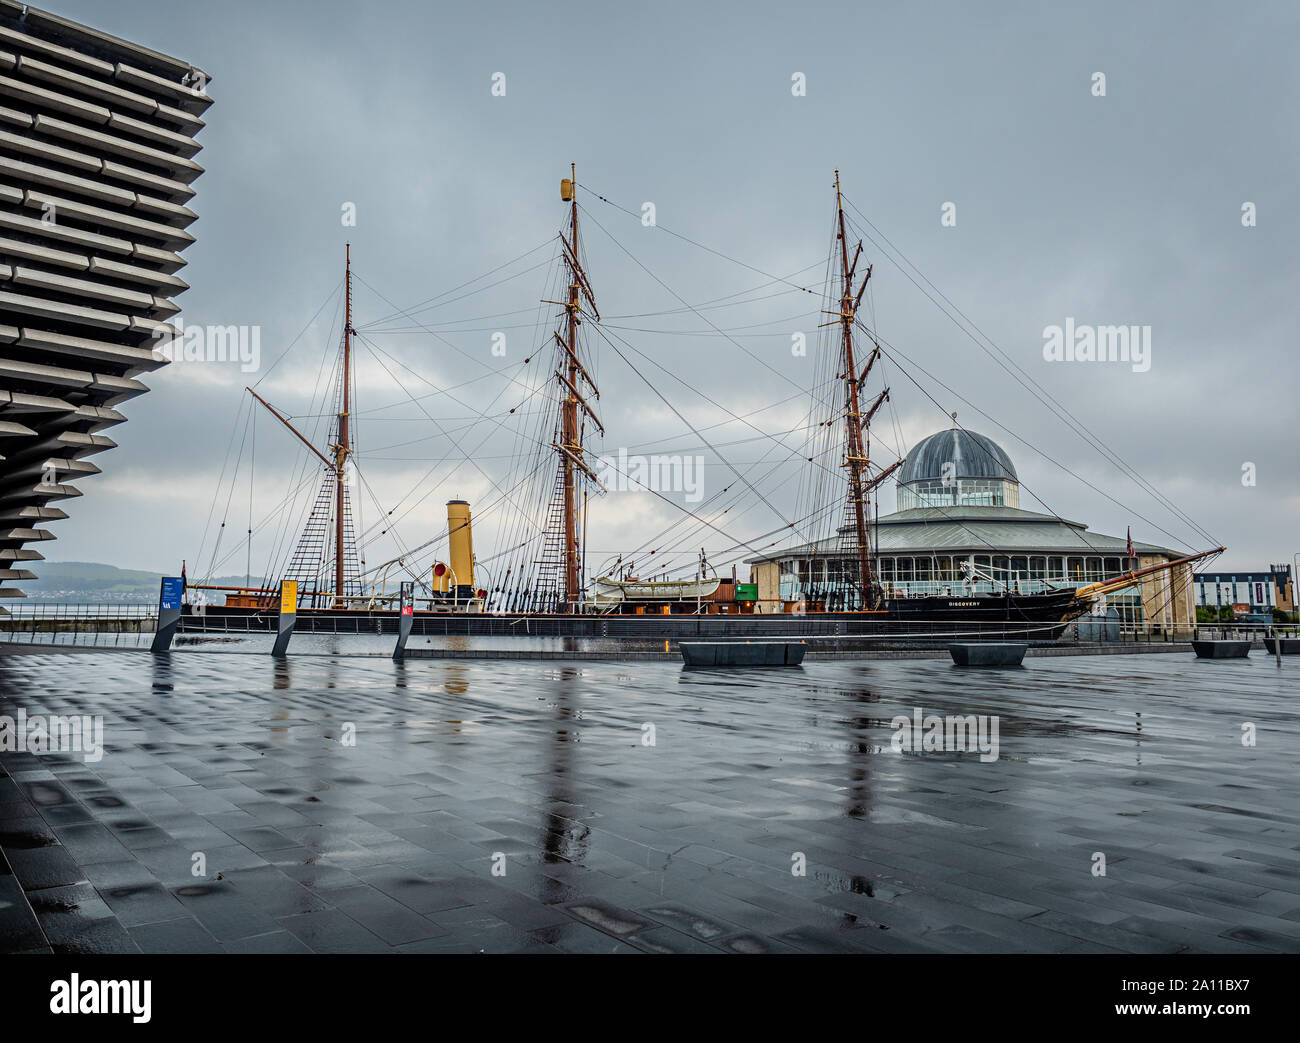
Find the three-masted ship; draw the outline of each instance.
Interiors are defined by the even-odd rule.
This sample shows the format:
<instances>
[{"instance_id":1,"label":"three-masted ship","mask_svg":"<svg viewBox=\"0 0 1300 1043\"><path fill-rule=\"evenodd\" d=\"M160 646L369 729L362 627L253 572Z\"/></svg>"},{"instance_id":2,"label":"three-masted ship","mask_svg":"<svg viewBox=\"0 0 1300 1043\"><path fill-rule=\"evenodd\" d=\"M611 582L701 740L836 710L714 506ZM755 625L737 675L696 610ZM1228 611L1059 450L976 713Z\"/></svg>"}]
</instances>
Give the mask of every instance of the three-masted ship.
<instances>
[{"instance_id":1,"label":"three-masted ship","mask_svg":"<svg viewBox=\"0 0 1300 1043\"><path fill-rule=\"evenodd\" d=\"M296 583L300 628L364 632L395 630L400 606L386 579L392 567L418 580L414 607L415 633L478 633L664 637L701 633L770 633L897 634L949 631L1054 640L1072 620L1088 613L1100 597L1222 552L1222 547L1122 573L1089 585L1022 591L1011 582L976 584L974 575L938 594L903 596L878 574L873 506L877 490L904 464L904 457L882 468L872 459L872 420L889 398L891 390L865 391L883 350L857 316L873 272L870 264L859 272L863 242L851 251L839 173L835 171L835 273L828 291L827 328L836 331L838 397L826 425L838 425L843 486L837 580L810 596L761 601L753 584L710 573L703 550L694 577L636 576L628 569L586 579L588 499L604 491L586 444L590 432L606 433L595 406L600 397L584 329L601 321L580 238L576 173L560 183L568 214L557 242L563 299L542 301L559 308L557 325L546 347L555 366L548 380L555 421L543 450L553 454L553 480L533 547L493 587L477 587L469 504L459 498L448 502L447 553L422 577L405 555L364 572L352 523L349 474L354 461L351 248L346 252L343 323L335 381L335 410L326 446L318 446L287 416L250 387L247 392L315 457L321 469L317 497L282 579ZM190 587L189 625L272 627L280 601L280 585L229 587L196 584Z\"/></svg>"}]
</instances>

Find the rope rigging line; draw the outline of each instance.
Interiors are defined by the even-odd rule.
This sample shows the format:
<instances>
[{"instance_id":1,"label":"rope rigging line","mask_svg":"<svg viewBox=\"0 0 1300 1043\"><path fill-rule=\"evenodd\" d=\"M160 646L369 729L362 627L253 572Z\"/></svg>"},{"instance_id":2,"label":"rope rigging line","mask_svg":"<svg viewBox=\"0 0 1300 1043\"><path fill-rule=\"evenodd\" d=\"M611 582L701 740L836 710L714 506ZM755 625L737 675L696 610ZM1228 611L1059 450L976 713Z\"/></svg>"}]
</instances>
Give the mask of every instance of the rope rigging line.
<instances>
[{"instance_id":1,"label":"rope rigging line","mask_svg":"<svg viewBox=\"0 0 1300 1043\"><path fill-rule=\"evenodd\" d=\"M780 324L789 324L796 320L814 317L812 313L804 312L745 326L704 330L674 330L650 327L636 327L607 322L603 323L607 328L639 333L647 333L665 336L688 336L693 337L720 336L724 337L732 333L743 333L749 337L789 337L788 325L786 329L778 332L750 332L765 326Z\"/></svg>"},{"instance_id":2,"label":"rope rigging line","mask_svg":"<svg viewBox=\"0 0 1300 1043\"><path fill-rule=\"evenodd\" d=\"M282 523L284 507L304 489L314 487L317 475L311 474L302 479L298 486L292 489L273 506L253 527L255 536L273 522ZM205 582L209 582L217 576L215 570L225 566L239 552L237 546L228 551L224 557L216 560L210 568Z\"/></svg>"},{"instance_id":3,"label":"rope rigging line","mask_svg":"<svg viewBox=\"0 0 1300 1043\"><path fill-rule=\"evenodd\" d=\"M290 566L293 554L306 527L310 521L312 507L299 508L298 498L305 493L310 499L310 490L324 480L327 470L319 469L313 459L299 454L291 472L290 483L294 489L292 504L281 517L268 550L263 576L268 582L284 576ZM307 413L313 421L307 440L315 445L328 435L329 427L337 421L337 402L341 398L338 368L329 363L341 361L346 333L341 331L333 355L325 350L319 353L316 376L309 399L309 407L314 411L318 401L322 412L330 401L336 402L333 412ZM341 326L339 318L345 302L341 293L336 303L331 329Z\"/></svg>"},{"instance_id":4,"label":"rope rigging line","mask_svg":"<svg viewBox=\"0 0 1300 1043\"><path fill-rule=\"evenodd\" d=\"M333 298L336 304L336 318L339 301L336 296L342 284L342 279L334 286L313 315L299 332L289 343L277 358L265 369L252 386L257 388L287 355L302 337L312 326L328 302Z\"/></svg>"},{"instance_id":5,"label":"rope rigging line","mask_svg":"<svg viewBox=\"0 0 1300 1043\"><path fill-rule=\"evenodd\" d=\"M774 281L784 283L796 289L820 297L820 291L813 290L793 282L786 278L773 275L716 249L701 244L656 222L654 228L707 252L713 254ZM642 218L641 214L628 209L616 203L580 182L578 186L589 192L599 200L640 222Z\"/></svg>"},{"instance_id":6,"label":"rope rigging line","mask_svg":"<svg viewBox=\"0 0 1300 1043\"><path fill-rule=\"evenodd\" d=\"M580 203L579 207L603 233L639 267L657 283L684 306L710 326L713 331L722 336L752 359L788 383L796 387L801 387L796 381L778 370L721 329L706 316L700 312L654 273L585 208Z\"/></svg>"},{"instance_id":7,"label":"rope rigging line","mask_svg":"<svg viewBox=\"0 0 1300 1043\"><path fill-rule=\"evenodd\" d=\"M401 558L421 560L416 556L448 538L450 529L444 529L435 536L403 552ZM476 523L495 512L505 501L500 498L488 501L486 505L475 508ZM476 560L486 562L513 552L513 545L505 550L480 560L476 554ZM367 569L363 576L374 576L389 562ZM521 481L525 481L533 476L525 475Z\"/></svg>"},{"instance_id":8,"label":"rope rigging line","mask_svg":"<svg viewBox=\"0 0 1300 1043\"><path fill-rule=\"evenodd\" d=\"M678 519L645 541L626 556L630 557L639 556L652 544L658 544L668 539L673 530L684 526L689 519ZM760 459L752 462L749 466L755 468L767 461L768 456L776 449L790 450L779 438L764 434L763 439L770 439L772 443ZM791 457L776 462L758 481L763 482L782 466L795 462L802 465L803 461ZM677 543L666 550L672 550L688 541L693 543L698 529L689 534L677 538ZM731 489L730 484L713 495L701 508L711 506L714 501L726 495ZM728 513L744 494L744 490L738 490L723 513ZM806 414L803 426L794 428L781 434L789 434L806 429L809 418ZM756 438L743 440L733 443L716 443L716 445L739 444L761 440ZM735 517L739 517L758 506L757 502L752 504ZM777 531L789 531L787 526ZM801 522L807 519L800 518ZM723 426L719 424L712 427Z\"/></svg>"},{"instance_id":9,"label":"rope rigging line","mask_svg":"<svg viewBox=\"0 0 1300 1043\"><path fill-rule=\"evenodd\" d=\"M550 262L542 261L519 272L454 298L431 305L427 305L411 310L401 312L401 316L412 318L415 314L446 306L504 284L538 269L546 267ZM378 323L369 323L362 327L368 332L376 334L407 332L413 332L408 329L394 329L385 327Z\"/></svg>"},{"instance_id":10,"label":"rope rigging line","mask_svg":"<svg viewBox=\"0 0 1300 1043\"><path fill-rule=\"evenodd\" d=\"M447 296L473 284L498 272L542 249L554 245L550 238L520 255L482 274L412 306L412 310L421 309ZM402 308L367 325L366 328L388 321L393 318L406 313ZM388 302L392 308L398 307Z\"/></svg>"},{"instance_id":11,"label":"rope rigging line","mask_svg":"<svg viewBox=\"0 0 1300 1043\"><path fill-rule=\"evenodd\" d=\"M218 481L214 486L213 497L204 529L198 553L195 559L197 565L201 570L203 553L206 546L208 533L215 515L217 503L220 497L220 490L225 480L225 473L230 461L230 456L233 449L235 434L239 429L239 418L243 411L244 401L242 397L232 424L230 437Z\"/></svg>"},{"instance_id":12,"label":"rope rigging line","mask_svg":"<svg viewBox=\"0 0 1300 1043\"><path fill-rule=\"evenodd\" d=\"M367 347L388 376L401 386L380 357L382 355L406 369L418 378L423 379L398 359L394 359L363 335L357 334L359 340ZM499 495L505 495L490 474L469 453L461 452L464 459L478 470ZM453 447L460 449L460 444L457 439L451 438L439 422L421 405L412 398L413 402L434 425L442 436L447 438ZM481 420L488 420L505 430L509 430L504 423L491 416L481 416ZM466 408L472 408L467 404L453 397L453 401Z\"/></svg>"},{"instance_id":13,"label":"rope rigging line","mask_svg":"<svg viewBox=\"0 0 1300 1043\"><path fill-rule=\"evenodd\" d=\"M465 351L455 344L417 320L412 319L422 330L459 354L495 375L503 375L503 371L493 369L479 358ZM395 305L354 271L353 276L383 300L391 307L398 307ZM414 371L404 366L410 372L432 387L437 386ZM513 382L520 383L512 377L506 377ZM410 313L402 312L402 314L408 314L408 318ZM373 345L374 341L367 341ZM362 335L358 332L358 336Z\"/></svg>"},{"instance_id":14,"label":"rope rigging line","mask_svg":"<svg viewBox=\"0 0 1300 1043\"><path fill-rule=\"evenodd\" d=\"M916 363L909 359L919 370L950 394L998 427L1032 449L1045 459L1059 467L1080 482L1125 510L1132 511L1134 515L1177 543L1183 543L1180 539L1078 475L1040 449L1025 440ZM905 367L884 348L886 344L891 351L902 354L884 338L876 338L882 348L882 353L891 358L895 365L947 418L951 419L951 412L943 407L916 379ZM1054 517L1058 520L1065 521L1037 493L1021 480L1020 485ZM968 434L972 433L958 423L957 428ZM871 332L863 326L863 331L872 336ZM1090 549L1097 550L1088 543Z\"/></svg>"},{"instance_id":15,"label":"rope rigging line","mask_svg":"<svg viewBox=\"0 0 1300 1043\"><path fill-rule=\"evenodd\" d=\"M890 257L902 273L978 347L1059 419L1112 463L1127 477L1203 539L1216 542L1212 536L1093 432L986 334L925 276L915 264L879 230L853 202L845 197L849 205L904 263ZM946 304L947 308L913 278L909 268ZM864 236L889 257L880 241L868 233Z\"/></svg>"},{"instance_id":16,"label":"rope rigging line","mask_svg":"<svg viewBox=\"0 0 1300 1043\"><path fill-rule=\"evenodd\" d=\"M256 411L249 410L253 416L252 427L252 435L250 448L249 487L249 504L246 557L246 573L245 580L247 586L251 581L252 527L253 523L254 507L256 448Z\"/></svg>"},{"instance_id":17,"label":"rope rigging line","mask_svg":"<svg viewBox=\"0 0 1300 1043\"><path fill-rule=\"evenodd\" d=\"M212 560L214 561L219 550L225 530L234 493L244 449L248 434L248 427L252 420L252 413L250 408L249 416L245 418L244 430L241 439L239 453L236 458L235 468L231 477L230 487L220 525L215 536L212 554ZM209 570L209 579L212 573L213 566L210 561Z\"/></svg>"},{"instance_id":18,"label":"rope rigging line","mask_svg":"<svg viewBox=\"0 0 1300 1043\"><path fill-rule=\"evenodd\" d=\"M779 518L788 524L793 524L786 519L783 513L749 482L690 422L637 368L597 324L596 329L611 347L633 371L696 436L757 496Z\"/></svg>"},{"instance_id":19,"label":"rope rigging line","mask_svg":"<svg viewBox=\"0 0 1300 1043\"><path fill-rule=\"evenodd\" d=\"M661 317L690 314L694 311L715 310L719 308L732 306L729 302L734 298L757 292L784 281L781 277L748 289L737 291L701 302L691 307L683 307L638 313L612 314L604 316L604 320L607 324L612 320L627 320L639 318ZM738 303L752 303L802 291L802 287L795 287L751 299L753 300ZM799 275L821 266L823 262L819 260L790 274Z\"/></svg>"},{"instance_id":20,"label":"rope rigging line","mask_svg":"<svg viewBox=\"0 0 1300 1043\"><path fill-rule=\"evenodd\" d=\"M1091 432L1085 427L1078 423L1078 427L1075 428L1077 434L1080 428L1082 429L1082 433L1088 435L1088 440L1092 442L1096 446L1098 446L1100 452L1104 448L1111 453L1112 458L1112 462L1116 463L1123 470L1127 469L1125 473L1129 477L1136 483L1146 491L1150 493L1159 502L1163 505L1167 507L1178 517L1183 521L1189 525L1192 529L1203 537L1209 539L1213 539L1208 533L1208 532L1195 523L1192 519L1183 512L1157 489L1133 469L1115 453L1104 446L1104 444L1098 439L1091 435ZM713 253L735 263L741 264L744 267L748 268L776 281L782 281L788 283L788 280L782 280L763 271L745 263L740 261L737 259L721 252L705 246L677 233L660 225L655 226L660 229L697 247L705 250L708 252ZM905 256L905 255L890 243L887 238L883 236L883 233L879 233L879 231L862 212L853 202L846 197L846 202L848 202L851 208L862 217L862 218L873 230L877 232L881 239L884 239L886 243L889 243L889 246L897 253L899 257L902 257L906 264L912 267L926 282L928 284L933 288L933 284L917 269L915 267ZM911 281L928 297L942 310L944 310L946 315L957 325L962 328L964 333L973 340L975 340L975 338L968 329L962 326L953 315L946 310L940 305L938 301L934 299L934 296L924 290L924 288L917 284L915 279L911 275L902 265L899 265L900 268L909 279ZM639 220L639 215L628 209L612 202L612 201L603 196L598 193L592 192L592 194L615 209L620 211L629 216L635 217ZM1174 536L1166 530L1159 526L1155 525L1148 519L1134 511L1141 520L1153 525L1156 529L1165 535L1168 536L1175 541L1175 543L1186 546L1179 538ZM1001 351L989 338L980 331L978 329L969 319L965 317L964 313L961 313L959 309L957 309L955 305L951 305L951 302L949 301L950 306L952 307L954 311L957 311L959 315L969 323L970 327L974 329L990 343L996 350ZM867 239L873 243L884 254L891 259L894 259L875 237L869 234L867 234L862 237ZM609 235L615 242L622 249L631 256L630 252L616 239L599 223L593 216L592 219L597 225L599 227ZM1046 454L1042 454L1040 449L1039 451L1036 446L1030 446L1033 448L1051 462L1063 467L1072 477L1079 478L1073 472L1061 465L1056 461L1051 458L1046 456ZM1132 510L1132 508L1122 503L1113 497L1108 494L1102 493L1104 495L1113 502L1127 510ZM640 265L644 270L659 282L663 285L662 280L660 280L647 270L644 265ZM1067 426L1072 426L1066 421L1065 421L1065 417L1059 416L1061 415L1054 410L1053 411L1058 417L1058 419L1062 419L1064 422L1067 422ZM1034 494L1032 490L1028 490L1028 487L1026 486L1027 491L1030 491L1032 496L1033 494L1040 502L1044 502L1044 506L1047 506L1045 502L1041 500L1041 498ZM1102 492L1090 483L1085 482L1084 484L1088 485L1088 487L1100 492ZM988 349L983 346L985 345L981 344L976 340L977 345L981 347L981 349L988 353ZM1053 403L1056 399L1052 399L1049 393L1047 393L1044 388L1043 394L1047 396ZM1006 430L1019 440L1019 436L1014 435L1014 432L1011 432L1006 428L1002 425L998 425ZM1002 365L1005 370L1006 368L1005 364L995 358L995 361L999 361L999 365ZM986 417L989 415L980 410L976 410ZM1028 377L1028 373L1023 375L1032 382L1032 378ZM941 296L943 296L941 292L934 288L936 293L937 293ZM1019 377L1015 378L1024 386L1024 382L1019 379ZM1068 410L1064 411L1069 415L1071 419L1074 419L1072 414L1068 414ZM1035 394L1035 397L1038 397L1042 402L1042 396ZM715 327L714 327L715 332L720 333L722 332ZM1034 393L1032 389L1026 386L1026 390L1030 390L1033 394ZM915 382L914 378L912 378L910 374L906 374L913 380L914 384ZM870 335L870 331L865 329L865 327L863 327L866 332ZM669 289L665 284L665 288L672 292L670 288ZM971 404L963 398L962 401ZM804 287L797 287L800 289L807 289ZM946 301L948 300L945 296L943 299ZM1007 354L1003 352L1001 352L1004 356ZM635 256L632 260L636 261ZM707 317L704 321L708 322ZM709 323L710 327L714 324ZM1010 374L1014 377L1016 374ZM945 387L946 390L952 390ZM1064 410L1064 407L1059 407L1063 410ZM675 292L673 296L677 296ZM895 360L896 365L898 360ZM990 421L993 418L989 417ZM639 265L640 263L638 260L637 262ZM589 188L588 191L592 191ZM809 290L808 292L814 292ZM702 315L701 318L705 318ZM928 372L926 376L929 376ZM1025 444L1031 444L1026 442ZM1050 512L1050 507L1048 509ZM1059 406L1059 403L1056 404ZM1008 358L1010 356L1006 356ZM772 367L768 367L769 369ZM1021 372L1023 373L1023 369ZM1049 409L1051 408L1049 405ZM874 296L874 289L873 294Z\"/></svg>"},{"instance_id":21,"label":"rope rigging line","mask_svg":"<svg viewBox=\"0 0 1300 1043\"><path fill-rule=\"evenodd\" d=\"M581 202L574 205L644 272L681 306L669 309L609 317L624 320L692 315L708 328L691 330L645 328L599 321L583 313L580 344L588 348L583 357L593 373L599 373L599 356L590 340L605 344L734 478L700 504L684 504L634 478L609 457L600 460L610 473L630 478L633 488L650 493L682 513L665 525L661 516L652 522L660 530L631 550L619 552L615 566L651 557L664 568L664 576L690 572L698 563L690 559L669 564L687 553L685 547L715 532L732 541L738 520L763 508L783 523L778 528L729 545L709 556L724 567L750 553L767 558L769 550L795 536L804 546L789 548L792 554L810 550L813 559L836 554L822 545L837 536L836 514L843 509L843 471L832 463L844 449L841 424L849 407L838 400L846 382L855 375L835 373L844 363L829 347L840 321L819 324L812 382L807 386L786 375L733 336L773 337L785 334L761 330L806 317L807 312L785 318L723 328L704 313L754 305L793 293L816 295L838 315L840 306L834 283L835 243L828 253L823 289L819 292L791 280L818 266L813 264L784 277L776 276L660 225L653 227L698 249L745 268L769 280L761 285L692 305L629 250ZM362 410L356 400L355 381L349 371L340 378L351 381L352 417L365 415L378 422L413 422L432 424L435 433L378 447L377 453L441 439L448 450L431 464L420 481L410 486L390 509L385 510L373 485L357 463L360 443L353 431L351 469L357 489L355 545L358 549L376 536L391 536L399 555L380 565L368 567L364 556L359 558L358 581L372 580L372 594L380 572L395 567L431 593L433 589L416 569L451 533L447 531L409 549L398 530L398 524L409 517L467 463L487 482L486 503L475 510L476 520L500 518L498 552L475 561L482 564L505 562L507 566L498 583L495 568L490 583L510 603L547 596L539 585L546 572L547 511L555 497L554 447L559 440L560 402L546 393L555 388L543 362L554 347L542 332L547 299L537 307L532 348L523 362L495 368L443 336L484 331L471 328L445 329L440 333L438 327L524 314L535 309L522 309L427 325L415 316L455 303L549 266L552 273L547 285L552 288L562 282L562 259L555 241L550 239L477 277L409 308L400 308L353 271L353 277L394 311L353 331L357 340L406 398ZM796 388L798 393L738 415L631 343L624 333L670 336L723 337L751 360ZM893 261L914 286L988 356L1072 432L1091 441L1104 458L1200 537L1210 539L1209 534L1117 453L1094 436L1087 427L969 319L846 197L845 201L871 230L861 234L888 260ZM222 543L246 447L249 453L248 527L246 533L246 584L250 584L254 534L269 528L279 508L290 502L296 510L300 494L316 480L321 467L301 458L294 466L294 478L280 503L255 524L256 406L251 400L237 454L231 471L232 452L243 406L237 411L200 546L201 561L229 469L230 473L224 508L209 560L208 576L240 550L237 546L222 555ZM1099 494L1181 546L1183 541L1016 434L875 332L879 327L873 283L861 316L852 316L852 327L864 334L879 352L882 363L887 361L963 432L969 434L912 371L917 371L954 400L959 401L1092 491ZM481 366L486 372L444 388L425 377L400 358L382 349L371 337L419 332ZM729 418L697 427L642 371L632 354L657 368ZM905 455L904 433L893 400L881 397L865 415L868 421L880 406L888 404L892 428L882 424L879 431L867 424L863 434L901 462ZM807 394L809 407L802 412L794 426L774 433L762 429L749 419L797 401ZM328 380L320 411L285 415L299 421L311 420L311 444L316 444L320 428L337 418L338 410L333 413L322 411L331 397L343 393L336 374ZM879 501L874 490L881 486L879 472L889 470L872 460L853 464L865 483L876 473L875 483L868 486L876 513L874 553L879 554ZM452 393L495 377L503 382L481 410ZM272 541L265 580L279 573L271 568L294 550L283 541L293 534L283 516ZM805 480L796 484L793 507L780 495L781 506L763 490L781 489L783 470L796 465ZM328 302L326 298L308 323L252 385L260 386L317 320ZM941 516L996 554L1003 551L951 513L952 505L936 505ZM470 412L468 417L437 418L422 402L438 397ZM582 585L586 587L587 549L585 545L588 485L584 480L579 520L583 532L580 564ZM715 443L706 434L737 423L756 434ZM734 461L722 450L757 443L762 447L755 460ZM588 415L581 414L575 434L580 456L599 452L587 446ZM481 456L481 450L500 433L506 436L512 452L496 456ZM494 280L497 276L549 246L553 249L550 258ZM309 408L315 408L329 356L323 353ZM504 477L496 480L482 464L492 460L508 461ZM1114 554L1093 545L1085 528L1075 534L1092 555ZM434 390L415 395L397 369ZM1065 521L1033 490L1021 481L1019 485L1059 521ZM367 496L379 517L365 526L361 510ZM592 191L596 198L614 209L639 220L641 216ZM413 405L423 417L381 415ZM584 269L588 265L585 243L575 241L576 255ZM639 448L643 452L682 436L664 436ZM402 317L414 325L394 329L387 325ZM396 460L424 460L422 451L415 456L386 458ZM517 404L504 413L500 410L517 394ZM529 329L528 322L497 329ZM447 474L433 481L440 468L452 468ZM487 398L486 390L469 395L473 399ZM851 222L847 227L857 236L862 230ZM857 381L859 390L866 381L866 369ZM877 376L890 376L883 363ZM592 441L603 446L607 436L597 441L592 430ZM417 497L417 491L430 481L431 485ZM787 288L764 293L778 284ZM778 419L791 423L783 412ZM1172 594L1167 583L1161 592ZM888 444L891 434L897 447ZM695 403L692 412L703 410Z\"/></svg>"},{"instance_id":22,"label":"rope rigging line","mask_svg":"<svg viewBox=\"0 0 1300 1043\"><path fill-rule=\"evenodd\" d=\"M631 362L618 348L610 339L611 336L602 325L597 327L597 329L615 351L629 366L655 393L689 428L699 437L703 443L714 452L723 463L727 465L730 470L743 482L747 485L754 494L780 518L785 521L784 515L767 500L759 490L755 488L751 482L743 475L718 451L716 447L710 444L703 436L699 430L695 428L686 419L654 386ZM689 308L691 307L681 296L677 294L643 264L629 251L603 227L603 225L586 211L585 206L583 209L597 226L623 250L640 267L657 282L667 290L675 297ZM700 392L695 388L691 388L698 394L717 408L727 413L736 419L740 419L724 407L707 396ZM636 349L624 338L618 336L618 339L628 346L630 350L636 351L640 355L656 365L659 365L643 353ZM838 474L830 469L821 464L816 461L815 457L804 457L810 462L812 462L823 469L833 474L838 478ZM788 452L794 453L790 447L785 445L777 437L772 439ZM662 369L675 379L679 380L679 382L685 383L680 377L660 365L660 368ZM733 339L728 337L734 343L753 358L757 358L753 354ZM704 321L709 323L716 330L720 333L722 332L706 317L700 316ZM772 370L776 372L789 382L799 387L795 382L786 377L778 371ZM809 516L811 517L823 513L820 511L814 511ZM809 533L802 534L806 540L811 538ZM751 424L746 424L758 432L760 430ZM806 392L806 388L800 387L800 392ZM787 522L787 526L796 524L795 523ZM760 431L760 434L767 434ZM772 369L769 365L767 368ZM617 336L615 333L613 336ZM757 360L761 362L763 360ZM685 385L689 387L691 385Z\"/></svg>"}]
</instances>

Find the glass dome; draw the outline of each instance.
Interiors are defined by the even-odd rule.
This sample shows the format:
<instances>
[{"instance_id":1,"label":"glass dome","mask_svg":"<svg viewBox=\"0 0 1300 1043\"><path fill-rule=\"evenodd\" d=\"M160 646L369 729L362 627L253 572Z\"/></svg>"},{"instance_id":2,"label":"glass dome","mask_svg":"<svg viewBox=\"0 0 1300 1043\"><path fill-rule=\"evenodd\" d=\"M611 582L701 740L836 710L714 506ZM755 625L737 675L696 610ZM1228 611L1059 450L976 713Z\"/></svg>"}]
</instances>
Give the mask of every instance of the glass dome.
<instances>
[{"instance_id":1,"label":"glass dome","mask_svg":"<svg viewBox=\"0 0 1300 1043\"><path fill-rule=\"evenodd\" d=\"M986 436L955 427L930 436L918 443L908 455L898 477L897 509L901 511L921 507L963 506L1019 508L1019 483L1014 465L1002 447Z\"/></svg>"}]
</instances>

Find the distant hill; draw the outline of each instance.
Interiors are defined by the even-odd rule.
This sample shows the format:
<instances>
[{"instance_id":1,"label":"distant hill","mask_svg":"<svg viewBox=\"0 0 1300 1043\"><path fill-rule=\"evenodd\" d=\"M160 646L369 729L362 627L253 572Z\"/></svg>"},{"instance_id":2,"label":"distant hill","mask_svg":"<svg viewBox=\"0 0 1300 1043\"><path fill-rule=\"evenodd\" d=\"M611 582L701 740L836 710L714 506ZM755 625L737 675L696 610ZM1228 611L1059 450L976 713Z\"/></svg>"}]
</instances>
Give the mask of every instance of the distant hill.
<instances>
[{"instance_id":1,"label":"distant hill","mask_svg":"<svg viewBox=\"0 0 1300 1043\"><path fill-rule=\"evenodd\" d=\"M37 574L38 579L8 581L6 585L21 588L32 600L78 602L155 600L158 596L161 573L123 569L101 562L18 562L18 567L26 567ZM241 585L245 583L245 576L220 576L211 581L215 585ZM263 583L262 577L253 577L251 582L259 586ZM189 579L193 580L197 577L191 572Z\"/></svg>"}]
</instances>

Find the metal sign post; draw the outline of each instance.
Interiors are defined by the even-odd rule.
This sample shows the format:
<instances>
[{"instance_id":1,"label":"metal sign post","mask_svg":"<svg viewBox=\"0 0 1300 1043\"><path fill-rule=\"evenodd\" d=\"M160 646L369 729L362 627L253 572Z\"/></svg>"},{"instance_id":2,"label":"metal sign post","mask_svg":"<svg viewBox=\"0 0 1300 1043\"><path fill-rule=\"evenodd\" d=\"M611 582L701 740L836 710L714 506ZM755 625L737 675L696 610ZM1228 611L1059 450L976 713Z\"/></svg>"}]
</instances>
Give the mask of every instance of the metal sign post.
<instances>
[{"instance_id":1,"label":"metal sign post","mask_svg":"<svg viewBox=\"0 0 1300 1043\"><path fill-rule=\"evenodd\" d=\"M296 623L297 595L297 581L284 580L280 586L280 609L278 620L277 634L271 654L278 657L285 654Z\"/></svg>"},{"instance_id":2,"label":"metal sign post","mask_svg":"<svg viewBox=\"0 0 1300 1043\"><path fill-rule=\"evenodd\" d=\"M151 650L156 653L169 651L181 617L184 585L181 577L162 577L161 582L157 624Z\"/></svg>"},{"instance_id":3,"label":"metal sign post","mask_svg":"<svg viewBox=\"0 0 1300 1043\"><path fill-rule=\"evenodd\" d=\"M413 626L413 590L414 584L410 582L402 582L400 586L400 610L397 642L393 654L393 660L398 661L403 659L408 638Z\"/></svg>"}]
</instances>

